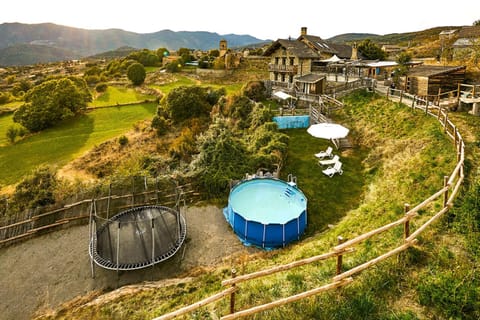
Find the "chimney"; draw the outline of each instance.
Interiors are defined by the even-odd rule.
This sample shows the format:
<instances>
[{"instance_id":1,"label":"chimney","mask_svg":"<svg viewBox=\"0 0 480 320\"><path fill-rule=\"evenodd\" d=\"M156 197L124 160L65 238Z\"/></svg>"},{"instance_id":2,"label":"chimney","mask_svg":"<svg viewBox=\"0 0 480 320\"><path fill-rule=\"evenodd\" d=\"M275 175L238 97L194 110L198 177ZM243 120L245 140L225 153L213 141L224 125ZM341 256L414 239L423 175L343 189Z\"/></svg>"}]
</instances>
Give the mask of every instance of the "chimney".
<instances>
[{"instance_id":1,"label":"chimney","mask_svg":"<svg viewBox=\"0 0 480 320\"><path fill-rule=\"evenodd\" d=\"M306 36L307 34L307 27L301 27L301 36Z\"/></svg>"},{"instance_id":2,"label":"chimney","mask_svg":"<svg viewBox=\"0 0 480 320\"><path fill-rule=\"evenodd\" d=\"M352 51L350 60L359 60L358 55L358 51L356 42L354 43L353 43L352 47Z\"/></svg>"}]
</instances>

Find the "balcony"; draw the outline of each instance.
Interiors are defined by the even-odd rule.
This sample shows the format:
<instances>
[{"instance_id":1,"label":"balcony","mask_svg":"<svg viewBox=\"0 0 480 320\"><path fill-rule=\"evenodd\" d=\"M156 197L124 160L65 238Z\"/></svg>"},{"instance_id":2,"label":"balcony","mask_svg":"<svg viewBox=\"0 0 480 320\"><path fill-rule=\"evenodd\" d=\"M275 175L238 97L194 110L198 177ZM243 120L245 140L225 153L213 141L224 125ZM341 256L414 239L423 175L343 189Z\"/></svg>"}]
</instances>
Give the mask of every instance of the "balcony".
<instances>
[{"instance_id":1,"label":"balcony","mask_svg":"<svg viewBox=\"0 0 480 320\"><path fill-rule=\"evenodd\" d=\"M297 74L298 67L295 65L284 65L274 64L270 64L268 66L268 70L271 72L290 73L295 74Z\"/></svg>"}]
</instances>

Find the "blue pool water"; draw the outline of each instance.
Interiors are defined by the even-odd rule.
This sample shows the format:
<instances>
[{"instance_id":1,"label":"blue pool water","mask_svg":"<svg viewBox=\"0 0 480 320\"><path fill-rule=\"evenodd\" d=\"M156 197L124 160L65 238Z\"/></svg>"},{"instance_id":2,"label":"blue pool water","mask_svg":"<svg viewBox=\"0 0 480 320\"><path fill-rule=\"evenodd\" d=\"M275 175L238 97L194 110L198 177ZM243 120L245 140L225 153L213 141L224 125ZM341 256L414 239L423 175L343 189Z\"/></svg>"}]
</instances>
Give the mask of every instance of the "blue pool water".
<instances>
[{"instance_id":1,"label":"blue pool water","mask_svg":"<svg viewBox=\"0 0 480 320\"><path fill-rule=\"evenodd\" d=\"M294 240L298 240L305 230L307 219L306 213L307 209L307 200L303 193L295 186L293 186L284 181L271 178L256 178L258 179L247 180L242 182L233 188L230 193L228 207L224 209L224 214L226 219L230 224L237 235L246 245L251 244L265 248L273 248L282 247Z\"/></svg>"},{"instance_id":2,"label":"blue pool water","mask_svg":"<svg viewBox=\"0 0 480 320\"><path fill-rule=\"evenodd\" d=\"M301 128L305 128L309 127L310 123L310 117L307 115L303 115L301 116L279 116L273 117L273 121L276 122L279 129L286 129Z\"/></svg>"}]
</instances>

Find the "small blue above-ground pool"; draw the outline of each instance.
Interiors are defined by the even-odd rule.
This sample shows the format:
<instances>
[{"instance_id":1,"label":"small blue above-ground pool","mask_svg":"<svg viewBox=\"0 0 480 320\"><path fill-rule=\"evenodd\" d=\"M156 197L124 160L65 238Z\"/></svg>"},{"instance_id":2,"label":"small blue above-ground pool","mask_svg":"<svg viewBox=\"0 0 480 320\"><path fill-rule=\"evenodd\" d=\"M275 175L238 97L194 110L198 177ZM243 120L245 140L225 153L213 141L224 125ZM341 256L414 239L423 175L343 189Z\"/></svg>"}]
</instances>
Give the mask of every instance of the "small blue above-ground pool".
<instances>
[{"instance_id":1,"label":"small blue above-ground pool","mask_svg":"<svg viewBox=\"0 0 480 320\"><path fill-rule=\"evenodd\" d=\"M273 121L277 123L278 129L287 129L304 128L308 128L310 124L310 116L306 115L301 115L297 116L279 116L273 117Z\"/></svg>"},{"instance_id":2,"label":"small blue above-ground pool","mask_svg":"<svg viewBox=\"0 0 480 320\"><path fill-rule=\"evenodd\" d=\"M228 206L223 211L226 219L242 242L246 245L253 245L267 249L283 247L293 241L299 240L305 230L307 222L307 199L301 190L294 184L273 178L256 178L249 180L244 180L232 188L229 197Z\"/></svg>"}]
</instances>

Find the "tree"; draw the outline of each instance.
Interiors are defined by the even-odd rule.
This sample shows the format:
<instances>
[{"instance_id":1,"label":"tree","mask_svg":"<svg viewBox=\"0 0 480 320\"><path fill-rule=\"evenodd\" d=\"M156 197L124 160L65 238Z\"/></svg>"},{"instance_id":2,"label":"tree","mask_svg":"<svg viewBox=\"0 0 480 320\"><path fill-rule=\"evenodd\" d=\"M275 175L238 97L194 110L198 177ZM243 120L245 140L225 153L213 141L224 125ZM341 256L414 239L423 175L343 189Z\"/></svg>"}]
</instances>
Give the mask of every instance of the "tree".
<instances>
[{"instance_id":1,"label":"tree","mask_svg":"<svg viewBox=\"0 0 480 320\"><path fill-rule=\"evenodd\" d=\"M480 19L479 19L475 21L474 21L472 25L475 26L480 26Z\"/></svg>"},{"instance_id":2,"label":"tree","mask_svg":"<svg viewBox=\"0 0 480 320\"><path fill-rule=\"evenodd\" d=\"M172 90L162 101L162 109L172 121L177 123L188 119L197 117L208 116L212 107L208 100L208 89L196 86L182 86Z\"/></svg>"},{"instance_id":3,"label":"tree","mask_svg":"<svg viewBox=\"0 0 480 320\"><path fill-rule=\"evenodd\" d=\"M19 123L32 132L39 131L54 125L57 122L61 120L83 112L87 106L87 102L91 101L91 95L85 82L83 79L71 77L46 81L30 89L25 96L25 103L15 111L13 121Z\"/></svg>"},{"instance_id":4,"label":"tree","mask_svg":"<svg viewBox=\"0 0 480 320\"><path fill-rule=\"evenodd\" d=\"M145 69L143 65L137 62L135 62L128 67L127 72L127 76L130 81L135 85L139 85L143 83L145 79L146 75L146 73Z\"/></svg>"},{"instance_id":5,"label":"tree","mask_svg":"<svg viewBox=\"0 0 480 320\"><path fill-rule=\"evenodd\" d=\"M361 42L358 46L358 51L362 53L363 56L367 59L374 60L378 59L383 61L386 57L386 53L377 45L369 39L366 39Z\"/></svg>"},{"instance_id":6,"label":"tree","mask_svg":"<svg viewBox=\"0 0 480 320\"><path fill-rule=\"evenodd\" d=\"M397 56L396 62L398 63L398 67L395 69L394 76L394 82L397 83L400 76L403 76L407 74L408 70L408 64L411 62L412 58L411 54L403 52Z\"/></svg>"},{"instance_id":7,"label":"tree","mask_svg":"<svg viewBox=\"0 0 480 320\"><path fill-rule=\"evenodd\" d=\"M46 166L41 166L33 171L33 172L22 180L16 187L13 196L13 201L15 205L20 211L28 208L35 209L33 208L44 206L55 203L54 191L58 181L54 170Z\"/></svg>"}]
</instances>

